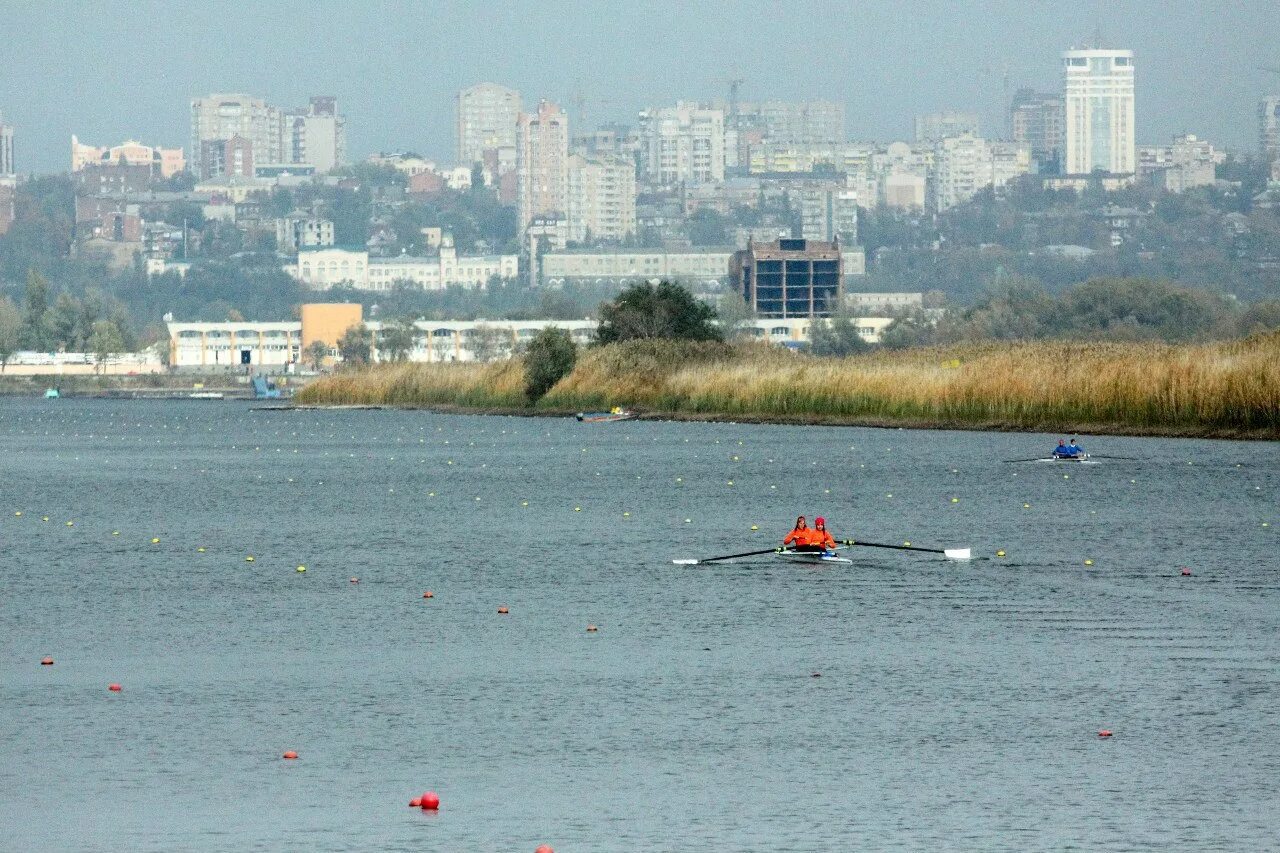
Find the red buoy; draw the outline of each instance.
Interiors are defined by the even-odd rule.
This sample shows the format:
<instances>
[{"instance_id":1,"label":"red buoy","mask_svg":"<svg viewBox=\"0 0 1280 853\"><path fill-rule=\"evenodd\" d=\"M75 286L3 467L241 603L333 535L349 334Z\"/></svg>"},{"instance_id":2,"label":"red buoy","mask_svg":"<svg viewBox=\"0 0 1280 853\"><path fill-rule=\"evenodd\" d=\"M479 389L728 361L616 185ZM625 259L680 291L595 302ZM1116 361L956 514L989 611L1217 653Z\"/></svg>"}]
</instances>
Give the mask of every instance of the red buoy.
<instances>
[{"instance_id":1,"label":"red buoy","mask_svg":"<svg viewBox=\"0 0 1280 853\"><path fill-rule=\"evenodd\" d=\"M591 632L593 633L598 631L597 625L592 624L588 624L586 628L586 632Z\"/></svg>"},{"instance_id":2,"label":"red buoy","mask_svg":"<svg viewBox=\"0 0 1280 853\"><path fill-rule=\"evenodd\" d=\"M440 803L440 798L434 791L428 791L423 794L420 801L422 810L438 810Z\"/></svg>"},{"instance_id":3,"label":"red buoy","mask_svg":"<svg viewBox=\"0 0 1280 853\"><path fill-rule=\"evenodd\" d=\"M298 752L290 750L283 753L282 758L288 760L294 760L298 758Z\"/></svg>"},{"instance_id":4,"label":"red buoy","mask_svg":"<svg viewBox=\"0 0 1280 853\"><path fill-rule=\"evenodd\" d=\"M409 802L409 807L414 808L421 808L421 797L413 797Z\"/></svg>"},{"instance_id":5,"label":"red buoy","mask_svg":"<svg viewBox=\"0 0 1280 853\"><path fill-rule=\"evenodd\" d=\"M1192 574L1191 570L1187 567L1183 567L1181 570L1181 575L1185 577L1186 576L1191 576Z\"/></svg>"},{"instance_id":6,"label":"red buoy","mask_svg":"<svg viewBox=\"0 0 1280 853\"><path fill-rule=\"evenodd\" d=\"M553 848L549 845L543 844L545 845L541 845L535 849L535 853L554 853Z\"/></svg>"},{"instance_id":7,"label":"red buoy","mask_svg":"<svg viewBox=\"0 0 1280 853\"><path fill-rule=\"evenodd\" d=\"M46 656L40 661L41 665L50 666L54 664L54 659L50 656Z\"/></svg>"},{"instance_id":8,"label":"red buoy","mask_svg":"<svg viewBox=\"0 0 1280 853\"><path fill-rule=\"evenodd\" d=\"M112 683L108 685L108 690L112 692L121 692L122 688L119 683Z\"/></svg>"},{"instance_id":9,"label":"red buoy","mask_svg":"<svg viewBox=\"0 0 1280 853\"><path fill-rule=\"evenodd\" d=\"M359 578L354 576L350 578L350 583L354 584L359 583Z\"/></svg>"},{"instance_id":10,"label":"red buoy","mask_svg":"<svg viewBox=\"0 0 1280 853\"><path fill-rule=\"evenodd\" d=\"M498 614L504 614L504 615L509 613L509 608L506 606L499 606L497 609Z\"/></svg>"},{"instance_id":11,"label":"red buoy","mask_svg":"<svg viewBox=\"0 0 1280 853\"><path fill-rule=\"evenodd\" d=\"M1101 738L1108 738L1112 737L1113 733L1111 730L1103 729L1098 732L1098 736Z\"/></svg>"},{"instance_id":12,"label":"red buoy","mask_svg":"<svg viewBox=\"0 0 1280 853\"><path fill-rule=\"evenodd\" d=\"M432 591L428 590L423 593L423 598L428 599L433 598L434 594Z\"/></svg>"}]
</instances>

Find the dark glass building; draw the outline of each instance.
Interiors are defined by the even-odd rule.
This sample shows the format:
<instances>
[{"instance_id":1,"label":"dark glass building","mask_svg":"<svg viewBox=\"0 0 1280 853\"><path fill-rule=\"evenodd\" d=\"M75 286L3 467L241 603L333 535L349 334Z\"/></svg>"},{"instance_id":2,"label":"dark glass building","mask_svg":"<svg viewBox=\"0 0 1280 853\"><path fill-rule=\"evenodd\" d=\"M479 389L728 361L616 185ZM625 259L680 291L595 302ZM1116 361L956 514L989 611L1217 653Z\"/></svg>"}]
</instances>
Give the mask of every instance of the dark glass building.
<instances>
[{"instance_id":1,"label":"dark glass building","mask_svg":"<svg viewBox=\"0 0 1280 853\"><path fill-rule=\"evenodd\" d=\"M824 242L794 238L783 238L770 242L752 242L747 249L735 252L730 261L732 278L747 303L760 318L827 317L841 295L842 267L841 254L838 242Z\"/></svg>"}]
</instances>

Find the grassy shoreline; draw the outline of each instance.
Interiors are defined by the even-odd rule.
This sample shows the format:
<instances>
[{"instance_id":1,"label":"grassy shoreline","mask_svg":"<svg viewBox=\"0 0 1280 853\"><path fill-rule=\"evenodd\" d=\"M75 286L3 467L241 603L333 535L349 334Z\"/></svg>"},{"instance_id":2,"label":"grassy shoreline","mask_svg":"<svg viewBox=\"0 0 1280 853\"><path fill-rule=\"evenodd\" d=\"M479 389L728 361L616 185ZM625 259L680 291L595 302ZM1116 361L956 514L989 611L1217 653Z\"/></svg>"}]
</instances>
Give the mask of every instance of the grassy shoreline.
<instances>
[{"instance_id":1,"label":"grassy shoreline","mask_svg":"<svg viewBox=\"0 0 1280 853\"><path fill-rule=\"evenodd\" d=\"M298 403L386 405L472 412L561 415L619 405L635 408L650 418L1008 431L1037 431L1280 440L1280 332L1232 342L1188 345L1042 342L933 348L832 359L799 356L767 346L668 342L634 342L585 350L574 369L534 406L523 398L523 363L377 365L317 380L297 395Z\"/></svg>"}]
</instances>

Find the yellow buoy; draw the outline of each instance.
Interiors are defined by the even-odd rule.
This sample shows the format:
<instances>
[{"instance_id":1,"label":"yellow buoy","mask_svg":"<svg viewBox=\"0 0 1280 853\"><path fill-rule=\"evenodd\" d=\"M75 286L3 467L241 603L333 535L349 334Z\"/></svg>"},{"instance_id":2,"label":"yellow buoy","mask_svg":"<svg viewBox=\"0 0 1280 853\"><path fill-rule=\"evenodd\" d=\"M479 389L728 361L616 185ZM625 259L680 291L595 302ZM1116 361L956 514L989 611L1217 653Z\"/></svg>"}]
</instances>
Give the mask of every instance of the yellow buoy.
<instances>
[{"instance_id":1,"label":"yellow buoy","mask_svg":"<svg viewBox=\"0 0 1280 853\"><path fill-rule=\"evenodd\" d=\"M521 504L522 507L526 507L530 504L529 503L528 501L522 501Z\"/></svg>"},{"instance_id":2,"label":"yellow buoy","mask_svg":"<svg viewBox=\"0 0 1280 853\"><path fill-rule=\"evenodd\" d=\"M246 562L254 562L255 558L252 556L246 556L245 559Z\"/></svg>"},{"instance_id":3,"label":"yellow buoy","mask_svg":"<svg viewBox=\"0 0 1280 853\"><path fill-rule=\"evenodd\" d=\"M1084 562L1085 565L1089 566L1093 565L1093 560L1091 559L1086 559Z\"/></svg>"},{"instance_id":4,"label":"yellow buoy","mask_svg":"<svg viewBox=\"0 0 1280 853\"><path fill-rule=\"evenodd\" d=\"M22 516L23 513L20 511L16 511L14 515L18 517Z\"/></svg>"},{"instance_id":5,"label":"yellow buoy","mask_svg":"<svg viewBox=\"0 0 1280 853\"><path fill-rule=\"evenodd\" d=\"M296 572L301 573L303 573L307 571L306 567L304 565L300 565L296 567Z\"/></svg>"},{"instance_id":6,"label":"yellow buoy","mask_svg":"<svg viewBox=\"0 0 1280 853\"><path fill-rule=\"evenodd\" d=\"M66 522L66 526L70 527L74 525L74 522L70 520Z\"/></svg>"},{"instance_id":7,"label":"yellow buoy","mask_svg":"<svg viewBox=\"0 0 1280 853\"><path fill-rule=\"evenodd\" d=\"M950 502L954 504L959 502L959 501L958 497L952 497Z\"/></svg>"},{"instance_id":8,"label":"yellow buoy","mask_svg":"<svg viewBox=\"0 0 1280 853\"><path fill-rule=\"evenodd\" d=\"M687 523L691 523L691 519L690 518L686 518L685 520L684 518L684 523L689 524Z\"/></svg>"},{"instance_id":9,"label":"yellow buoy","mask_svg":"<svg viewBox=\"0 0 1280 853\"><path fill-rule=\"evenodd\" d=\"M153 537L151 540L152 545L153 544L158 544L161 540L157 537Z\"/></svg>"},{"instance_id":10,"label":"yellow buoy","mask_svg":"<svg viewBox=\"0 0 1280 853\"><path fill-rule=\"evenodd\" d=\"M1023 506L1024 509L1029 509L1031 505L1028 503L1024 503Z\"/></svg>"},{"instance_id":11,"label":"yellow buoy","mask_svg":"<svg viewBox=\"0 0 1280 853\"><path fill-rule=\"evenodd\" d=\"M121 532L117 531L112 531L112 533L111 535L115 536L119 536Z\"/></svg>"},{"instance_id":12,"label":"yellow buoy","mask_svg":"<svg viewBox=\"0 0 1280 853\"><path fill-rule=\"evenodd\" d=\"M1005 551L1003 550L999 550L995 553L997 557L1004 557L1005 555Z\"/></svg>"},{"instance_id":13,"label":"yellow buoy","mask_svg":"<svg viewBox=\"0 0 1280 853\"><path fill-rule=\"evenodd\" d=\"M753 531L758 531L759 529L758 525L757 525L752 524L750 529Z\"/></svg>"},{"instance_id":14,"label":"yellow buoy","mask_svg":"<svg viewBox=\"0 0 1280 853\"><path fill-rule=\"evenodd\" d=\"M203 553L207 550L203 547L199 547L196 549L198 553Z\"/></svg>"},{"instance_id":15,"label":"yellow buoy","mask_svg":"<svg viewBox=\"0 0 1280 853\"><path fill-rule=\"evenodd\" d=\"M574 510L576 512L581 512L581 507L575 507Z\"/></svg>"},{"instance_id":16,"label":"yellow buoy","mask_svg":"<svg viewBox=\"0 0 1280 853\"><path fill-rule=\"evenodd\" d=\"M629 511L625 511L624 510L623 517L630 517L630 513Z\"/></svg>"}]
</instances>

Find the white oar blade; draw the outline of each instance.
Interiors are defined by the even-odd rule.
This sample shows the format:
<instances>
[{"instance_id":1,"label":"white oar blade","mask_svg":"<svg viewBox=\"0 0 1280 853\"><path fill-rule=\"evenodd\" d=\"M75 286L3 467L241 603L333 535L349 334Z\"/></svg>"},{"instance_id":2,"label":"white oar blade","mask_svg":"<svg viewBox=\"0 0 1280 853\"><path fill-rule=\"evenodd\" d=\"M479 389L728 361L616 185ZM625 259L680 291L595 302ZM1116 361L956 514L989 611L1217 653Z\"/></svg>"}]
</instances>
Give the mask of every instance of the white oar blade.
<instances>
[{"instance_id":1,"label":"white oar blade","mask_svg":"<svg viewBox=\"0 0 1280 853\"><path fill-rule=\"evenodd\" d=\"M696 559L673 559L671 563L678 565L697 565L700 561Z\"/></svg>"},{"instance_id":2,"label":"white oar blade","mask_svg":"<svg viewBox=\"0 0 1280 853\"><path fill-rule=\"evenodd\" d=\"M945 557L949 559L960 560L967 560L971 559L971 548L964 548L962 549L945 549L944 552Z\"/></svg>"}]
</instances>

